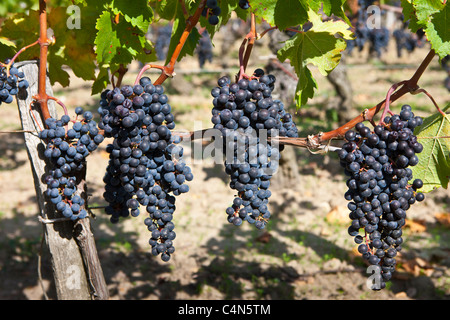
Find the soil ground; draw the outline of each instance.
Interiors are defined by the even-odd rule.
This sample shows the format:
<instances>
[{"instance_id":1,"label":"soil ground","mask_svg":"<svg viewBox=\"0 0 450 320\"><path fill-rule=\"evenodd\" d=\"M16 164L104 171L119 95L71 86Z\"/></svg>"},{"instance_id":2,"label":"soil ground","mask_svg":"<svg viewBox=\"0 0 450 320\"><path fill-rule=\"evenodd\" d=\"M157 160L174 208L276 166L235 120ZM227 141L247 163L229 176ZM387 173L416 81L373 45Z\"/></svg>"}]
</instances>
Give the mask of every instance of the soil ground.
<instances>
[{"instance_id":1,"label":"soil ground","mask_svg":"<svg viewBox=\"0 0 450 320\"><path fill-rule=\"evenodd\" d=\"M374 292L365 287L369 275L352 239L347 233L349 222L345 198L345 177L334 154L319 155L296 149L299 177L295 184L279 186L271 190L270 206L272 218L266 229L261 231L246 223L237 228L226 221L225 209L233 199L234 193L228 186L229 181L222 164L215 163L210 159L193 159L193 148L201 142L182 144L195 177L189 184L191 192L177 197L175 253L167 264L149 254L149 233L143 224L144 214L136 218L129 218L113 226L103 210L94 210L95 216L91 221L104 274L112 300L203 299L213 300L232 299L246 300L263 299L361 300L366 299L415 300L450 299L450 227L448 218L450 211L450 192L441 188L428 194L426 201L414 205L408 212L408 222L404 232L405 243L398 260L398 270L385 290ZM45 298L37 272L43 229L37 218L38 211L31 172L22 134L2 133L0 141L0 300L40 300ZM237 72L237 57L228 57L227 70L223 70L224 60L217 45L214 60L199 73L196 58L188 58L177 65L177 76L167 81L170 103L175 113L178 130L191 130L210 127L211 100L209 92L219 76ZM392 84L410 77L429 49L418 49L412 54L397 59L393 43L388 52L379 60L368 59L366 50L347 59L348 77L353 88L356 114L381 101ZM294 115L302 136L336 127L326 107L337 96L328 81L313 68L319 87L314 100ZM95 112L99 97L90 95L91 83L73 77L70 88L53 87L54 93L72 110L78 105ZM108 159L104 144L89 157L87 181L91 195L90 206L104 206L102 178ZM440 105L448 103L449 94L443 86L444 72L435 59L420 81L420 85L428 90ZM436 110L425 95L405 96L393 109L398 111L402 102L411 104L418 114L427 116ZM0 131L20 129L17 107L13 104L1 106ZM49 254L44 247L41 266L43 288L50 299L55 299ZM262 45L255 48L249 69L264 66L267 62L265 49ZM133 64L123 82L131 84L135 79L137 66Z\"/></svg>"}]
</instances>

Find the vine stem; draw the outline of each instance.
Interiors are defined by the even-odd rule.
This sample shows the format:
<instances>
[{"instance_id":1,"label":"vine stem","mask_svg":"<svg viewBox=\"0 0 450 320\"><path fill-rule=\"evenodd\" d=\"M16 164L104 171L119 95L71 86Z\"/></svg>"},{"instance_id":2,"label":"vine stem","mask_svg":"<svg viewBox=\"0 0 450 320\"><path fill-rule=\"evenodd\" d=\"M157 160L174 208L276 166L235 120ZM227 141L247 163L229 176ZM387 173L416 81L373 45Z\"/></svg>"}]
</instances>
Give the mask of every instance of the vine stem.
<instances>
[{"instance_id":1,"label":"vine stem","mask_svg":"<svg viewBox=\"0 0 450 320\"><path fill-rule=\"evenodd\" d=\"M134 83L134 85L137 85L145 72L150 69L154 68L159 69L163 71L165 67L163 66L150 64L146 64L140 71Z\"/></svg>"},{"instance_id":2,"label":"vine stem","mask_svg":"<svg viewBox=\"0 0 450 320\"><path fill-rule=\"evenodd\" d=\"M271 27L263 31L261 34L257 35L257 39L259 40L260 39L268 32L275 29L278 29L278 27L276 26L272 27Z\"/></svg>"},{"instance_id":3,"label":"vine stem","mask_svg":"<svg viewBox=\"0 0 450 320\"><path fill-rule=\"evenodd\" d=\"M387 95L386 96L384 109L380 119L379 124L380 125L384 124L384 119L387 113L392 113L390 110L390 98L393 92L401 85L405 84L408 81L404 80L406 81L402 81L391 86L391 87L388 91Z\"/></svg>"},{"instance_id":4,"label":"vine stem","mask_svg":"<svg viewBox=\"0 0 450 320\"><path fill-rule=\"evenodd\" d=\"M439 107L434 99L431 94L426 91L425 89L421 88L420 88L413 92L412 93L412 94L425 93L430 99L434 105L435 107L441 115L445 117L447 116Z\"/></svg>"},{"instance_id":5,"label":"vine stem","mask_svg":"<svg viewBox=\"0 0 450 320\"><path fill-rule=\"evenodd\" d=\"M369 109L367 109L358 116L348 122L340 127L331 131L317 134L312 140L315 144L319 144L323 142L323 141L327 141L333 138L342 138L346 132L354 127L358 123L364 121L371 121L374 117L381 109L385 107L386 100L383 100L375 106ZM430 50L430 51L421 63L411 78L404 83L397 91L393 92L390 98L390 102L394 102L406 94L412 92L416 91L418 88L418 81L431 62L435 55L435 50Z\"/></svg>"},{"instance_id":6,"label":"vine stem","mask_svg":"<svg viewBox=\"0 0 450 320\"><path fill-rule=\"evenodd\" d=\"M174 73L174 67L183 47L187 40L189 35L192 30L196 25L206 4L206 0L202 0L198 7L193 15L188 18L186 22L186 26L183 32L177 45L176 46L169 62L164 68L161 74L154 83L155 85L159 85L163 83L168 77L173 77Z\"/></svg>"},{"instance_id":7,"label":"vine stem","mask_svg":"<svg viewBox=\"0 0 450 320\"><path fill-rule=\"evenodd\" d=\"M323 145L324 141L329 141L333 139L339 139L343 137L346 132L354 127L358 123L364 121L373 121L374 116L382 109L387 113L392 113L386 106L386 101L392 102L396 101L407 93L422 92L426 93L426 91L418 88L417 82L423 74L431 62L435 55L434 50L431 50L424 59L410 79L398 83L389 89L386 99L380 102L375 106L369 109L365 109L362 113L342 126L329 132L322 132L313 136L295 138L285 137L277 137L279 144L289 145L311 149L323 149L332 151L335 148ZM173 132L173 135L178 135L184 140L194 140L199 138L203 138L203 133L210 129L206 129L199 132ZM394 90L398 87L401 87L396 91Z\"/></svg>"},{"instance_id":8,"label":"vine stem","mask_svg":"<svg viewBox=\"0 0 450 320\"><path fill-rule=\"evenodd\" d=\"M248 43L245 52L243 59L243 64L244 72L246 70L255 41L257 36L256 29L256 18L254 13L251 13L251 22L250 31L248 35L247 34L248 39Z\"/></svg>"},{"instance_id":9,"label":"vine stem","mask_svg":"<svg viewBox=\"0 0 450 320\"><path fill-rule=\"evenodd\" d=\"M4 68L5 66L7 70L7 74L9 77L10 73L10 69L12 65L17 58L22 52L35 45L39 44L39 40L37 40L31 44L28 45L20 49L13 57L8 63L9 64L1 64Z\"/></svg>"},{"instance_id":10,"label":"vine stem","mask_svg":"<svg viewBox=\"0 0 450 320\"><path fill-rule=\"evenodd\" d=\"M40 36L38 41L40 46L39 68L38 87L38 93L35 97L36 102L39 104L43 118L45 120L51 117L49 112L48 105L48 96L46 92L47 61L48 49L49 44L49 40L47 36L47 15L46 0L39 0L39 14Z\"/></svg>"},{"instance_id":11,"label":"vine stem","mask_svg":"<svg viewBox=\"0 0 450 320\"><path fill-rule=\"evenodd\" d=\"M111 83L113 87L113 88L120 87L121 85L121 83L125 74L125 73L129 70L122 65L124 64L120 64L119 69L112 73L111 78ZM117 78L117 83L114 82L114 76L117 72L119 74Z\"/></svg>"},{"instance_id":12,"label":"vine stem","mask_svg":"<svg viewBox=\"0 0 450 320\"><path fill-rule=\"evenodd\" d=\"M68 110L67 108L62 101L54 97L50 96L48 96L48 99L51 100L55 101L58 104L63 108L65 116L66 115L68 115Z\"/></svg>"}]
</instances>

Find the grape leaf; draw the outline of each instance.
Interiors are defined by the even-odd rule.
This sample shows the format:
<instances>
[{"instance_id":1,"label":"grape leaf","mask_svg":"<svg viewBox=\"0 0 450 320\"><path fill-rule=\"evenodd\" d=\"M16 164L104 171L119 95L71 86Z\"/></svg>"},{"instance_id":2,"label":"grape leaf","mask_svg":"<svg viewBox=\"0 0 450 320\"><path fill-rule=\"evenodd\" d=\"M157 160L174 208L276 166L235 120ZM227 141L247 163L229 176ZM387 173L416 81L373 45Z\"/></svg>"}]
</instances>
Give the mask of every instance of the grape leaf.
<instances>
[{"instance_id":1,"label":"grape leaf","mask_svg":"<svg viewBox=\"0 0 450 320\"><path fill-rule=\"evenodd\" d=\"M179 2L180 1L163 0L162 1L158 1L156 4L155 10L161 18L168 20L172 20L175 16L178 8Z\"/></svg>"},{"instance_id":2,"label":"grape leaf","mask_svg":"<svg viewBox=\"0 0 450 320\"><path fill-rule=\"evenodd\" d=\"M135 57L141 52L148 49L148 48L142 46L148 43L141 38L145 38L145 33L122 18L119 22L113 21L113 16L111 12L105 10L100 16L97 21L96 27L98 31L95 41L96 48L97 60L100 65L113 63L127 65L132 62Z\"/></svg>"},{"instance_id":3,"label":"grape leaf","mask_svg":"<svg viewBox=\"0 0 450 320\"><path fill-rule=\"evenodd\" d=\"M405 22L409 21L408 28L413 32L417 32L421 27L419 24L418 20L415 13L415 9L412 3L408 0L401 0L402 12L402 13L404 17L404 22Z\"/></svg>"},{"instance_id":4,"label":"grape leaf","mask_svg":"<svg viewBox=\"0 0 450 320\"><path fill-rule=\"evenodd\" d=\"M432 49L434 49L441 59L446 56L450 54L450 11L448 3L441 11L434 14L431 20L427 25L425 32L426 35L431 44Z\"/></svg>"},{"instance_id":5,"label":"grape leaf","mask_svg":"<svg viewBox=\"0 0 450 320\"><path fill-rule=\"evenodd\" d=\"M96 48L97 60L100 65L109 63L113 58L116 54L117 50L120 46L120 41L117 36L116 32L112 25L112 17L110 12L106 11L100 15L97 21L96 28L98 31L95 41Z\"/></svg>"},{"instance_id":6,"label":"grape leaf","mask_svg":"<svg viewBox=\"0 0 450 320\"><path fill-rule=\"evenodd\" d=\"M415 32L422 27L431 46L431 48L438 54L441 59L450 54L450 11L448 2L444 4L439 0L401 0L405 21L410 21L409 26L410 30Z\"/></svg>"},{"instance_id":7,"label":"grape leaf","mask_svg":"<svg viewBox=\"0 0 450 320\"><path fill-rule=\"evenodd\" d=\"M268 24L272 26L276 26L275 19L275 9L277 2L277 0L249 0L249 3L251 7L251 11L257 16L260 18L264 19ZM284 0L280 2L287 1L288 0Z\"/></svg>"},{"instance_id":8,"label":"grape leaf","mask_svg":"<svg viewBox=\"0 0 450 320\"><path fill-rule=\"evenodd\" d=\"M277 27L281 30L294 26L301 25L308 21L308 15L305 6L298 0L287 0L283 1L277 1L274 12L274 21Z\"/></svg>"},{"instance_id":9,"label":"grape leaf","mask_svg":"<svg viewBox=\"0 0 450 320\"><path fill-rule=\"evenodd\" d=\"M64 87L69 86L70 82L70 77L69 73L62 68L66 61L63 57L54 50L50 50L48 56L48 62L49 60L48 68L49 78L52 85L56 83L60 83Z\"/></svg>"},{"instance_id":10,"label":"grape leaf","mask_svg":"<svg viewBox=\"0 0 450 320\"><path fill-rule=\"evenodd\" d=\"M49 66L54 65L51 70L53 71L50 75L53 85L53 73L62 68L62 63L70 67L76 76L85 80L93 80L95 77L96 64L95 66L95 56L92 44L93 39L90 35L89 37L82 35L86 32L81 32L76 29L71 30L67 28L67 18L68 16L66 7L56 7L58 8L53 8L48 17L48 23L57 36L57 40L52 47L52 52L56 52L55 55L49 55ZM83 23L82 22L83 28L88 28L87 24ZM56 58L58 56L63 59Z\"/></svg>"},{"instance_id":11,"label":"grape leaf","mask_svg":"<svg viewBox=\"0 0 450 320\"><path fill-rule=\"evenodd\" d=\"M327 0L323 1L319 1L319 3L322 2L323 4L323 12L328 16L334 15L343 19L347 24L351 25L351 23L348 18L343 8L344 2L347 0Z\"/></svg>"},{"instance_id":12,"label":"grape leaf","mask_svg":"<svg viewBox=\"0 0 450 320\"><path fill-rule=\"evenodd\" d=\"M305 104L309 99L313 97L317 84L307 66L308 64L312 64L317 67L321 74L325 76L337 66L341 57L341 53L346 47L345 39L352 39L353 37L348 25L342 21L332 21L322 22L320 16L310 9L308 14L312 27L306 32L297 33L294 37L286 41L284 47L279 50L277 54L280 61L283 62L288 59L294 68L299 79L296 90L296 103L298 108Z\"/></svg>"},{"instance_id":13,"label":"grape leaf","mask_svg":"<svg viewBox=\"0 0 450 320\"><path fill-rule=\"evenodd\" d=\"M411 168L413 172L414 179L421 179L424 184L420 191L426 193L440 187L447 188L450 177L450 138L450 116L448 113L445 117L439 113L437 113L425 119L422 126L416 128L415 132L419 141L423 146L423 151L418 154L419 159L419 163L415 166ZM450 108L450 104L443 110L444 112Z\"/></svg>"},{"instance_id":14,"label":"grape leaf","mask_svg":"<svg viewBox=\"0 0 450 320\"><path fill-rule=\"evenodd\" d=\"M147 32L150 24L153 19L153 13L152 9L148 5L148 1L144 0L133 0L131 5L129 0L114 0L112 4L112 10L114 14L123 14L127 22L131 23L132 26L137 27L143 32Z\"/></svg>"},{"instance_id":15,"label":"grape leaf","mask_svg":"<svg viewBox=\"0 0 450 320\"><path fill-rule=\"evenodd\" d=\"M21 48L36 41L39 36L39 25L35 23L29 23L29 21L39 21L39 12L35 10L31 10L26 13L19 13L12 16L5 20L1 28L1 36L15 42L17 48ZM39 46L34 46L20 54L20 60L31 60L39 58ZM10 54L11 50L7 50L3 51L6 47L2 44L0 53L0 57L3 61L7 58L11 58ZM5 56L6 52L9 56Z\"/></svg>"},{"instance_id":16,"label":"grape leaf","mask_svg":"<svg viewBox=\"0 0 450 320\"><path fill-rule=\"evenodd\" d=\"M1 56L0 60L4 61L6 57L12 57L15 53L17 50L15 43L5 38L1 37L0 38L0 48Z\"/></svg>"},{"instance_id":17,"label":"grape leaf","mask_svg":"<svg viewBox=\"0 0 450 320\"><path fill-rule=\"evenodd\" d=\"M435 13L442 9L442 2L439 0L413 0L412 3L416 11L416 15L418 20L418 23L424 26L425 26L430 17Z\"/></svg>"}]
</instances>

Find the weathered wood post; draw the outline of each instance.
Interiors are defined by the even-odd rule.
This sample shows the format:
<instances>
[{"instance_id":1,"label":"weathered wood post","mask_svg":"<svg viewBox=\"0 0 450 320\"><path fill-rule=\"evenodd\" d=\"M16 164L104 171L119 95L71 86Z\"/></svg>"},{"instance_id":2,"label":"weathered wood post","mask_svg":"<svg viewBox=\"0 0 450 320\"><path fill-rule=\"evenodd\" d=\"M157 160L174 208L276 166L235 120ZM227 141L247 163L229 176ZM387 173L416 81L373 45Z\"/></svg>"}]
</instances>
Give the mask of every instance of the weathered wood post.
<instances>
[{"instance_id":1,"label":"weathered wood post","mask_svg":"<svg viewBox=\"0 0 450 320\"><path fill-rule=\"evenodd\" d=\"M75 222L64 219L59 215L52 204L46 202L44 194L47 185L43 181L43 176L48 170L43 154L45 147L38 135L39 128L44 128L39 112L32 107L33 97L38 91L38 61L26 61L14 64L25 74L25 79L31 84L26 91L22 91L16 96L22 125L24 131L26 147L31 166L40 214L40 220L43 224L43 231L50 254L57 296L59 300L75 300L108 299L109 296L97 253L94 239L91 231L89 218ZM49 105L50 116L56 117L55 103L50 100ZM52 96L51 84L47 76L47 94ZM80 189L84 189L84 178ZM85 193L81 196L87 197Z\"/></svg>"}]
</instances>

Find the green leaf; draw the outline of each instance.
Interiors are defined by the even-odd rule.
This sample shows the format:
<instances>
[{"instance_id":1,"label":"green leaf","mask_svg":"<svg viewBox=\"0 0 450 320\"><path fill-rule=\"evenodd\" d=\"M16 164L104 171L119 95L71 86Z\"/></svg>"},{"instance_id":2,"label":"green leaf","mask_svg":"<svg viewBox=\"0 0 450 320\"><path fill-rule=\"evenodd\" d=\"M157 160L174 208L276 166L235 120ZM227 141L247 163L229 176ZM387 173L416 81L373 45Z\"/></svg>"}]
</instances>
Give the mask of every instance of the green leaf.
<instances>
[{"instance_id":1,"label":"green leaf","mask_svg":"<svg viewBox=\"0 0 450 320\"><path fill-rule=\"evenodd\" d=\"M264 19L268 24L272 26L276 26L275 19L275 8L277 4L278 0L249 0L249 3L251 7L252 12L257 16L260 18ZM281 1L279 2L284 2L285 0Z\"/></svg>"},{"instance_id":2,"label":"green leaf","mask_svg":"<svg viewBox=\"0 0 450 320\"><path fill-rule=\"evenodd\" d=\"M450 54L450 11L448 1L445 5L439 0L402 0L403 13L406 21L410 21L409 26L410 30L415 32L422 27L431 46L431 48L438 54L441 59Z\"/></svg>"},{"instance_id":3,"label":"green leaf","mask_svg":"<svg viewBox=\"0 0 450 320\"><path fill-rule=\"evenodd\" d=\"M416 15L418 22L418 24L425 26L433 14L440 11L442 9L443 5L441 1L439 0L413 0L412 2L414 7L416 11Z\"/></svg>"},{"instance_id":4,"label":"green leaf","mask_svg":"<svg viewBox=\"0 0 450 320\"><path fill-rule=\"evenodd\" d=\"M411 1L407 0L401 0L402 12L402 13L404 17L404 22L410 21L409 22L408 27L414 33L418 31L421 27L418 22L418 20L416 16L415 9Z\"/></svg>"},{"instance_id":5,"label":"green leaf","mask_svg":"<svg viewBox=\"0 0 450 320\"><path fill-rule=\"evenodd\" d=\"M296 96L297 108L299 108L307 103L308 99L312 98L317 85L307 65L311 64L317 67L320 73L325 76L337 66L341 57L341 53L346 47L346 43L344 39L352 39L352 33L345 22L341 21L332 21L322 22L320 16L310 9L309 14L309 20L313 26L306 32L297 33L294 37L286 41L284 47L278 51L278 57L281 62L289 59L290 63L294 68L299 79L296 91Z\"/></svg>"},{"instance_id":6,"label":"green leaf","mask_svg":"<svg viewBox=\"0 0 450 320\"><path fill-rule=\"evenodd\" d=\"M117 37L117 33L114 29L112 25L112 17L110 12L106 11L100 15L97 21L96 28L98 31L95 41L96 48L97 60L100 65L110 63L117 51L120 46L120 41Z\"/></svg>"},{"instance_id":7,"label":"green leaf","mask_svg":"<svg viewBox=\"0 0 450 320\"><path fill-rule=\"evenodd\" d=\"M137 27L143 32L147 32L150 24L153 18L153 13L152 9L148 5L148 0L133 0L131 5L129 0L114 0L112 4L112 10L114 14L122 14L127 22L131 23L132 26Z\"/></svg>"},{"instance_id":8,"label":"green leaf","mask_svg":"<svg viewBox=\"0 0 450 320\"><path fill-rule=\"evenodd\" d=\"M114 21L111 12L105 10L101 15L97 21L96 27L98 31L95 41L97 58L99 65L108 64L127 65L133 61L142 51L146 50L146 42L141 39L145 37L145 33L138 28L133 26L128 22L123 19L119 20L118 24Z\"/></svg>"},{"instance_id":9,"label":"green leaf","mask_svg":"<svg viewBox=\"0 0 450 320\"><path fill-rule=\"evenodd\" d=\"M432 17L431 21L427 24L427 28L425 29L425 33L427 37L431 44L432 49L434 49L441 59L446 56L450 54L450 11L448 3L440 12L435 13Z\"/></svg>"},{"instance_id":10,"label":"green leaf","mask_svg":"<svg viewBox=\"0 0 450 320\"><path fill-rule=\"evenodd\" d=\"M16 14L5 20L1 28L0 36L1 36L15 42L18 49L35 42L39 36L39 23L30 23L30 21L39 21L39 11L31 10L27 13L22 13ZM26 50L20 54L20 60L31 60L39 58L39 46L35 46ZM11 58L11 50L7 50L6 52L0 52L0 56L1 60L5 60L7 58ZM8 57L4 55L8 53Z\"/></svg>"},{"instance_id":11,"label":"green leaf","mask_svg":"<svg viewBox=\"0 0 450 320\"><path fill-rule=\"evenodd\" d=\"M70 75L63 68L62 70L62 65L64 65L66 60L64 58L57 54L57 52L53 50L50 50L48 56L48 62L52 61L48 65L49 78L52 85L56 83L60 83L64 87L69 86L70 82Z\"/></svg>"},{"instance_id":12,"label":"green leaf","mask_svg":"<svg viewBox=\"0 0 450 320\"><path fill-rule=\"evenodd\" d=\"M172 20L175 16L178 9L179 1L166 0L162 0L157 2L155 10L162 19L168 20Z\"/></svg>"},{"instance_id":13,"label":"green leaf","mask_svg":"<svg viewBox=\"0 0 450 320\"><path fill-rule=\"evenodd\" d=\"M423 146L423 151L418 155L419 159L419 163L415 166L411 168L413 172L414 179L420 179L424 182L424 186L419 190L422 192L429 192L440 187L447 188L450 177L450 138L450 117L449 113L445 118L442 114L438 113L425 119L422 126L416 128L415 132L419 141ZM450 104L443 110L444 112L450 108Z\"/></svg>"},{"instance_id":14,"label":"green leaf","mask_svg":"<svg viewBox=\"0 0 450 320\"><path fill-rule=\"evenodd\" d=\"M0 57L0 61L4 61L7 57L12 57L15 53L17 50L15 43L5 38L0 37L0 50L1 54Z\"/></svg>"},{"instance_id":15,"label":"green leaf","mask_svg":"<svg viewBox=\"0 0 450 320\"><path fill-rule=\"evenodd\" d=\"M308 15L306 10L302 3L298 0L286 0L282 1L277 1L274 12L275 24L281 31L289 27L294 27L298 25L302 25L308 21Z\"/></svg>"},{"instance_id":16,"label":"green leaf","mask_svg":"<svg viewBox=\"0 0 450 320\"><path fill-rule=\"evenodd\" d=\"M7 47L14 47L14 48L16 47L15 43L5 38L1 37L0 38L0 44Z\"/></svg>"},{"instance_id":17,"label":"green leaf","mask_svg":"<svg viewBox=\"0 0 450 320\"><path fill-rule=\"evenodd\" d=\"M326 0L324 1L318 1L323 3L323 12L328 16L334 15L341 18L349 25L351 25L351 23L345 13L343 6L346 0Z\"/></svg>"}]
</instances>

